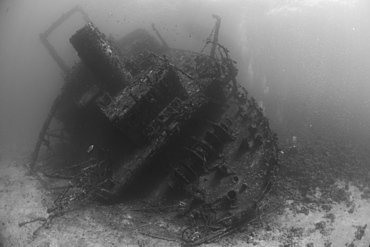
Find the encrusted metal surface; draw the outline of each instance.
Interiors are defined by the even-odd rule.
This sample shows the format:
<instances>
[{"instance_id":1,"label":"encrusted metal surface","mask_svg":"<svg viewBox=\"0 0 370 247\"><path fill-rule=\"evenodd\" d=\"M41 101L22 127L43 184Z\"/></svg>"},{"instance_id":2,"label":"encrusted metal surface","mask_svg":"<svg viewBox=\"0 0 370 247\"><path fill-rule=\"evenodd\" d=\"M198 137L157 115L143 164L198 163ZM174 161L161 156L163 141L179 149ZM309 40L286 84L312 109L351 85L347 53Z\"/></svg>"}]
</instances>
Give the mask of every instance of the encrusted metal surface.
<instances>
[{"instance_id":1,"label":"encrusted metal surface","mask_svg":"<svg viewBox=\"0 0 370 247\"><path fill-rule=\"evenodd\" d=\"M56 114L64 127L64 136L68 136L69 144L67 149L70 155L65 161L68 168L71 164L92 164L79 167L83 171L89 171L91 179L86 178L86 173L79 173L89 185L81 186L84 195L89 193L109 201L122 201L124 196L136 194L147 200L161 202L176 199L176 203L180 200L182 205L178 212L187 222L190 227L184 231L183 238L188 243L199 244L231 232L254 218L265 195L269 192L278 170L278 157L277 136L270 130L268 120L252 97L248 98L247 91L236 81L237 69L226 48L217 43L217 37L206 43L218 48L219 54L213 52L212 56L199 53L168 48L165 43L161 45L144 30L133 31L115 44L108 39L91 22L71 37L71 42L84 62L75 68L66 83ZM220 19L216 19L219 29Z\"/></svg>"}]
</instances>

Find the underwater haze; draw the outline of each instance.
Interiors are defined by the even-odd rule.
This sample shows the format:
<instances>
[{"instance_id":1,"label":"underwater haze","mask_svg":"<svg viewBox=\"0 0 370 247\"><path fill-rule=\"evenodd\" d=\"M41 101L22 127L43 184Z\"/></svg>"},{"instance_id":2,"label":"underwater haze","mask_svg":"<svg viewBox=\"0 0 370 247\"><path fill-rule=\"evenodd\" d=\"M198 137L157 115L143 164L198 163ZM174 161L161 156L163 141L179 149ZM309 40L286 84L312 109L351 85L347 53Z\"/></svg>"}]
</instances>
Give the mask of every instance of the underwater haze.
<instances>
[{"instance_id":1,"label":"underwater haze","mask_svg":"<svg viewBox=\"0 0 370 247\"><path fill-rule=\"evenodd\" d=\"M222 18L218 42L229 49L231 59L235 60L238 69L237 82L247 89L249 98L254 97L270 123L270 128L277 133L280 147L273 150L279 152L280 172L272 194L281 196L287 214L279 214L287 225L282 232L289 241L284 242L284 246L312 246L307 236L314 232L321 235L311 242L320 241L325 237L325 246L368 246L370 242L370 118L370 0L0 0L0 222L7 221L0 226L0 247L6 235L8 243L20 243L15 232L26 239L15 220L22 221L39 215L45 208L41 201L46 197L34 178L30 179L26 162L8 161L5 157L7 153L24 154L29 158L53 103L65 82L65 74L40 41L40 35L65 13L78 4L84 9L95 26L110 39L118 40L138 28L144 28L157 38L150 25L154 24L170 48L201 52L215 25L214 13ZM51 33L48 39L70 69L81 60L70 42L70 37L86 24L80 13L76 13ZM307 235L301 234L300 244L293 245L297 225L306 231ZM29 203L38 203L37 214L30 208L24 209L22 198ZM15 190L31 190L27 196ZM88 220L92 218L86 213L82 218ZM91 237L91 244L75 246L95 246ZM352 236L344 235L348 228ZM276 232L280 232L280 226L275 225ZM265 230L266 236L273 230ZM94 149L92 144L87 153ZM278 194L279 189L286 194ZM42 238L53 237L46 234Z\"/></svg>"},{"instance_id":2,"label":"underwater haze","mask_svg":"<svg viewBox=\"0 0 370 247\"><path fill-rule=\"evenodd\" d=\"M294 136L301 126L332 135L350 135L368 139L370 131L370 6L368 1L342 0L305 0L299 1L249 0L229 1L213 0L194 1L188 0L140 0L136 1L124 0L101 0L97 1L83 0L35 0L31 1L21 0L2 1L0 7L0 110L1 114L0 131L1 145L12 145L34 141L52 102L63 83L62 72L42 45L38 35L43 32L62 14L77 4L83 7L95 25L106 34L118 39L136 28L142 27L151 30L150 25L154 22L170 46L200 52L214 25L211 15L215 13L222 17L222 27L219 42L230 48L230 54L238 63L239 72L238 80L260 103L276 128L289 128ZM85 24L77 13L51 35L50 40L63 59L71 66L79 59L69 41L69 37Z\"/></svg>"}]
</instances>

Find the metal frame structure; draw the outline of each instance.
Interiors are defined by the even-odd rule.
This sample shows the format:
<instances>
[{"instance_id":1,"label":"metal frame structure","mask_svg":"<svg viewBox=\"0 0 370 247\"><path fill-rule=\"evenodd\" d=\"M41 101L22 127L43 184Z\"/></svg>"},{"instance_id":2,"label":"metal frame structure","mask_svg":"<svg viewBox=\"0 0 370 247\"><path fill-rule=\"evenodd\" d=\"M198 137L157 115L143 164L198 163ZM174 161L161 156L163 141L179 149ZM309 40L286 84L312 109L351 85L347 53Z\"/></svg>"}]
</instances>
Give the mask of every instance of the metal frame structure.
<instances>
[{"instance_id":1,"label":"metal frame structure","mask_svg":"<svg viewBox=\"0 0 370 247\"><path fill-rule=\"evenodd\" d=\"M91 22L86 12L82 8L81 6L77 5L74 7L66 13L65 13L44 32L39 35L40 39L42 43L48 51L54 60L56 62L66 75L69 75L70 69L59 55L53 46L48 40L48 36L64 22L74 14L78 12L82 14L82 17L86 23ZM38 156L41 146L44 140L44 137L47 132L49 126L58 108L61 96L65 88L63 87L59 96L54 101L48 116L44 122L42 129L40 132L38 140L35 147L34 151L31 156L31 161L29 166L31 171L33 172Z\"/></svg>"},{"instance_id":2,"label":"metal frame structure","mask_svg":"<svg viewBox=\"0 0 370 247\"><path fill-rule=\"evenodd\" d=\"M49 53L55 61L63 71L66 75L69 71L69 68L63 60L59 55L48 39L48 36L64 22L74 14L78 12L82 14L82 17L86 23L87 23L91 22L87 14L83 9L81 6L77 5L76 6L63 15L55 22L44 32L39 35L40 39L42 43L48 51Z\"/></svg>"}]
</instances>

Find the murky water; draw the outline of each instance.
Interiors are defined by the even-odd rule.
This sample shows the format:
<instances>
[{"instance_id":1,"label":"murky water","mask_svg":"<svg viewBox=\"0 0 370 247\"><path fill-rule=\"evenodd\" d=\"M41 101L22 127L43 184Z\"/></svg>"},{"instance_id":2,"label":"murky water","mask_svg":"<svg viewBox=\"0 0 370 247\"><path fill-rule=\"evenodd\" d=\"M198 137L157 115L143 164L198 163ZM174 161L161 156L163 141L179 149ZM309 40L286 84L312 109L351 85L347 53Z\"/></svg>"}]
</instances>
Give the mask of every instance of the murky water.
<instances>
[{"instance_id":1,"label":"murky water","mask_svg":"<svg viewBox=\"0 0 370 247\"><path fill-rule=\"evenodd\" d=\"M34 229L18 228L17 223L26 219L43 215L42 195L36 182L26 175L25 165L52 103L64 83L63 72L42 44L39 37L55 20L77 4L85 10L94 24L108 36L117 39L137 28L144 28L152 32L150 24L154 23L170 47L200 52L214 25L212 13L223 17L219 42L229 48L231 57L236 60L239 71L237 79L259 103L269 119L273 130L278 133L281 148L285 153L281 162L281 173L276 193L286 200L285 211L272 221L273 231L264 230L256 236L246 240L238 234L238 244L253 244L254 240L262 246L355 246L368 246L370 242L369 226L364 228L362 237L355 233L369 224L368 199L370 131L370 5L367 1L323 0L284 1L262 0L200 0L137 0L94 0L33 0L2 0L0 4L0 127L1 166L2 170L0 180L1 200L0 231L5 246L20 246L28 244L38 246L104 246L104 243L94 243L81 237L75 241L58 244L62 240L51 231L32 243L30 236ZM69 68L80 60L69 41L70 36L84 25L83 16L77 14L61 25L48 39ZM116 232L109 237L117 247L121 244L138 244L137 239ZM348 195L336 201L336 188L343 188ZM282 223L285 228L278 235L276 228ZM321 205L331 205L331 210L325 211ZM68 220L59 225L65 230ZM329 213L335 215L334 222L328 217ZM83 226L88 228L91 221L83 222ZM321 221L326 222L320 231ZM68 231L68 236L77 236ZM284 197L278 190L285 192ZM103 234L102 230L95 235Z\"/></svg>"}]
</instances>

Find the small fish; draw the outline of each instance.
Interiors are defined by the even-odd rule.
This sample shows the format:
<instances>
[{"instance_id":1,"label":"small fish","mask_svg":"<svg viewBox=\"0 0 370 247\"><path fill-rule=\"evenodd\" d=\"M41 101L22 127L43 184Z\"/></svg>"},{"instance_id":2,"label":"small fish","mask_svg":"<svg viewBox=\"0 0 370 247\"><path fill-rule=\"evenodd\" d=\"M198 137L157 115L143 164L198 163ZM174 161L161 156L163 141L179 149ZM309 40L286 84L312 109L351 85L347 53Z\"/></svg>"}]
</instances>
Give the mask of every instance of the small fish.
<instances>
[{"instance_id":1,"label":"small fish","mask_svg":"<svg viewBox=\"0 0 370 247\"><path fill-rule=\"evenodd\" d=\"M90 145L87 151L87 153L89 153L94 149L94 145Z\"/></svg>"},{"instance_id":2,"label":"small fish","mask_svg":"<svg viewBox=\"0 0 370 247\"><path fill-rule=\"evenodd\" d=\"M297 136L293 136L292 138L292 142L294 146L296 145L297 141Z\"/></svg>"}]
</instances>

